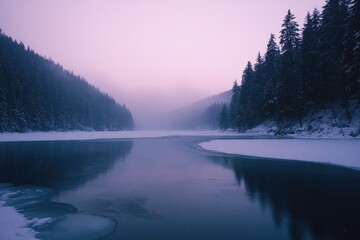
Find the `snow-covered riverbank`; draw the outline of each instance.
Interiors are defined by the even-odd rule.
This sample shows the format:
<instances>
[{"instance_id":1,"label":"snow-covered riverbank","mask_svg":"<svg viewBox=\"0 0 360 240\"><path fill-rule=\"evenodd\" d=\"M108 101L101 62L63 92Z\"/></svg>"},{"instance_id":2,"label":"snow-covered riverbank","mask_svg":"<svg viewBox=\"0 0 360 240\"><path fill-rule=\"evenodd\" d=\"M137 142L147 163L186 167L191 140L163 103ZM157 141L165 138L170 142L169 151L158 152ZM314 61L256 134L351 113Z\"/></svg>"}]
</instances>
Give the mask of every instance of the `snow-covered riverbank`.
<instances>
[{"instance_id":1,"label":"snow-covered riverbank","mask_svg":"<svg viewBox=\"0 0 360 240\"><path fill-rule=\"evenodd\" d=\"M344 108L341 107L340 104L333 104L323 109L313 111L303 118L301 123L298 121L291 121L280 124L273 121L268 121L260 125L246 131L245 134L260 134L283 135L296 137L317 138L360 138L360 111L359 102L354 100L349 103L349 109L350 119Z\"/></svg>"},{"instance_id":2,"label":"snow-covered riverbank","mask_svg":"<svg viewBox=\"0 0 360 240\"><path fill-rule=\"evenodd\" d=\"M360 140L352 139L265 139L229 139L227 140L214 140L202 143L200 145L203 149L225 153L268 158L296 160L335 164L360 169Z\"/></svg>"},{"instance_id":3,"label":"snow-covered riverbank","mask_svg":"<svg viewBox=\"0 0 360 240\"><path fill-rule=\"evenodd\" d=\"M222 136L239 136L244 135L237 133L233 132L211 131L111 131L87 132L75 131L73 132L38 132L16 133L0 133L0 142L28 141L46 141L69 140L84 140L107 139L120 139L143 138L155 138L159 137L182 136L213 136L217 137Z\"/></svg>"}]
</instances>

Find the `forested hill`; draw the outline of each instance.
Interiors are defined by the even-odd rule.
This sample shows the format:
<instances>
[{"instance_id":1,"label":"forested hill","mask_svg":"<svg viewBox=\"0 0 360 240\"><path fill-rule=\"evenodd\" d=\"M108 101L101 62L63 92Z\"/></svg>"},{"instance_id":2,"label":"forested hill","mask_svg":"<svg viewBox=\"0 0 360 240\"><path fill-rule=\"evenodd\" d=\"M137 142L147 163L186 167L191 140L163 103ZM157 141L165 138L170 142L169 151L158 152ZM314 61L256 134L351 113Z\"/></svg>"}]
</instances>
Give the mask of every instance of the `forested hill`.
<instances>
[{"instance_id":1,"label":"forested hill","mask_svg":"<svg viewBox=\"0 0 360 240\"><path fill-rule=\"evenodd\" d=\"M132 129L134 125L132 114L124 105L119 105L113 98L91 85L82 78L66 70L60 65L37 54L28 47L27 50L22 43L18 43L0 31L0 132L48 131L89 130L113 130Z\"/></svg>"},{"instance_id":2,"label":"forested hill","mask_svg":"<svg viewBox=\"0 0 360 240\"><path fill-rule=\"evenodd\" d=\"M222 108L224 104L229 105L231 98L231 90L220 93L217 95L211 96L201 100L188 105L178 110L177 109L176 113L171 114L177 117L172 122L172 127L179 129L217 129L219 126L219 115Z\"/></svg>"},{"instance_id":3,"label":"forested hill","mask_svg":"<svg viewBox=\"0 0 360 240\"><path fill-rule=\"evenodd\" d=\"M333 115L345 114L349 122L357 116L350 111L359 107L360 91L360 0L327 0L321 12L316 9L306 15L304 27L299 26L294 15L289 10L283 21L279 39L280 47L272 33L267 44L267 50L263 56L259 54L255 64L248 63L243 73L241 88L235 83L233 87L233 94L228 116L229 121L225 121L223 128L229 127L240 130L247 130L269 121L276 123L280 131L291 121L297 121L301 127L304 119L312 112L327 108L333 105L342 106L341 112L335 111Z\"/></svg>"}]
</instances>

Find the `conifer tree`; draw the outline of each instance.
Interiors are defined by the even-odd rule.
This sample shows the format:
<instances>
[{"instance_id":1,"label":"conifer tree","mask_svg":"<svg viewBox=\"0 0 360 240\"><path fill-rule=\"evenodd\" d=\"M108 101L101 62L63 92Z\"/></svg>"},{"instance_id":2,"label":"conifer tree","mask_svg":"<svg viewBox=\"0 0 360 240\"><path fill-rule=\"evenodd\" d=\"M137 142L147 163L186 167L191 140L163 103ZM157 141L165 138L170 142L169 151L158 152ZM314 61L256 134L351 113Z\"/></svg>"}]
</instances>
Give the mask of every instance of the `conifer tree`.
<instances>
[{"instance_id":1,"label":"conifer tree","mask_svg":"<svg viewBox=\"0 0 360 240\"><path fill-rule=\"evenodd\" d=\"M278 90L279 95L278 108L278 120L281 121L291 118L297 118L301 125L301 120L303 112L302 106L302 97L301 80L299 70L299 52L300 38L298 25L293 14L289 10L283 22L280 38L281 52L280 73L281 75L279 79Z\"/></svg>"},{"instance_id":2,"label":"conifer tree","mask_svg":"<svg viewBox=\"0 0 360 240\"><path fill-rule=\"evenodd\" d=\"M235 129L236 127L236 120L238 115L238 111L240 103L240 88L238 85L237 81L235 81L233 85L232 91L232 95L230 104L229 109L229 124L231 128Z\"/></svg>"},{"instance_id":3,"label":"conifer tree","mask_svg":"<svg viewBox=\"0 0 360 240\"><path fill-rule=\"evenodd\" d=\"M249 99L249 112L251 119L250 117L249 125L254 126L258 124L262 121L264 120L265 105L264 102L264 92L265 88L266 78L264 70L264 60L260 53L258 53L258 54L254 68L254 79L253 81L251 93Z\"/></svg>"},{"instance_id":4,"label":"conifer tree","mask_svg":"<svg viewBox=\"0 0 360 240\"><path fill-rule=\"evenodd\" d=\"M309 108L315 104L319 104L321 101L320 91L321 92L324 85L321 80L320 55L320 21L320 14L317 9L314 9L313 14L308 13L306 17L304 26L302 34L301 51L301 62L302 84L304 102L305 106Z\"/></svg>"},{"instance_id":5,"label":"conifer tree","mask_svg":"<svg viewBox=\"0 0 360 240\"><path fill-rule=\"evenodd\" d=\"M323 8L321 24L321 40L320 45L322 76L322 81L324 82L323 95L323 100L326 102L342 99L343 104L347 105L348 94L346 91L345 72L343 70L342 57L344 50L344 36L346 31L345 24L348 12L348 0L328 0Z\"/></svg>"},{"instance_id":6,"label":"conifer tree","mask_svg":"<svg viewBox=\"0 0 360 240\"><path fill-rule=\"evenodd\" d=\"M294 51L297 50L299 45L300 39L299 29L298 28L299 26L295 20L295 16L292 14L290 10L289 9L287 14L288 15L286 15L282 25L282 29L280 32L280 37L281 53L284 54L294 54Z\"/></svg>"},{"instance_id":7,"label":"conifer tree","mask_svg":"<svg viewBox=\"0 0 360 240\"><path fill-rule=\"evenodd\" d=\"M279 48L276 42L274 34L271 34L270 38L267 45L267 50L265 56L264 69L264 73L266 80L264 87L264 113L265 117L272 119L275 117L275 110L277 103L277 97L278 93L276 92L279 75L279 59L280 55Z\"/></svg>"},{"instance_id":8,"label":"conifer tree","mask_svg":"<svg viewBox=\"0 0 360 240\"><path fill-rule=\"evenodd\" d=\"M250 124L251 113L252 109L250 109L250 98L253 86L254 76L254 71L251 62L248 62L248 63L243 73L242 80L239 102L240 102L238 114L236 121L237 121L237 126L238 130L243 130L247 128L249 128Z\"/></svg>"},{"instance_id":9,"label":"conifer tree","mask_svg":"<svg viewBox=\"0 0 360 240\"><path fill-rule=\"evenodd\" d=\"M219 121L220 129L225 130L229 128L229 119L228 110L226 104L224 104L220 113L220 117Z\"/></svg>"},{"instance_id":10,"label":"conifer tree","mask_svg":"<svg viewBox=\"0 0 360 240\"><path fill-rule=\"evenodd\" d=\"M349 9L349 15L346 21L346 31L344 43L343 61L343 65L346 76L346 85L347 89L351 94L356 95L360 98L360 36L360 0L352 0Z\"/></svg>"}]
</instances>

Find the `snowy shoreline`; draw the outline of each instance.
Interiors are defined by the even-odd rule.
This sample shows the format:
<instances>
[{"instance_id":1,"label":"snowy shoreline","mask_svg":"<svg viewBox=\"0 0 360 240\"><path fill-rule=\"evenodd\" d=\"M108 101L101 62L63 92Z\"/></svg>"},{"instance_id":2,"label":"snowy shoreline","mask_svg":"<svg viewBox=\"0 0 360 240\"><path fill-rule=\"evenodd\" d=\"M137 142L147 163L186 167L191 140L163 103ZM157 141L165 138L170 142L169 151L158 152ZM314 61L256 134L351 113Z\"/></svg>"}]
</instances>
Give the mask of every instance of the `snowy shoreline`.
<instances>
[{"instance_id":1,"label":"snowy shoreline","mask_svg":"<svg viewBox=\"0 0 360 240\"><path fill-rule=\"evenodd\" d=\"M313 133L297 132L292 134L278 135L274 135L274 129L268 126L262 125L243 133L239 133L234 131L206 130L184 131L180 130L162 131L150 131L145 130L141 131L89 131L53 132L36 132L14 133L0 133L0 142L15 142L38 141L59 141L82 140L92 140L115 139L125 139L148 138L173 137L229 137L233 138L254 137L262 138L263 137L282 138L284 137L302 139L360 139L360 136L354 137L347 135L343 135L335 131L330 131L326 134L321 132L317 134Z\"/></svg>"},{"instance_id":2,"label":"snowy shoreline","mask_svg":"<svg viewBox=\"0 0 360 240\"><path fill-rule=\"evenodd\" d=\"M224 136L240 136L244 135L234 132L210 131L103 131L95 132L97 131L90 132L76 131L71 132L37 132L15 133L0 133L0 142L8 142L31 141L55 141L78 140L90 140L113 139L123 139L146 138L173 137L176 136L200 136L198 137L207 136L219 137Z\"/></svg>"},{"instance_id":3,"label":"snowy shoreline","mask_svg":"<svg viewBox=\"0 0 360 240\"><path fill-rule=\"evenodd\" d=\"M251 129L244 132L247 134L265 134L280 135L301 138L360 138L360 109L358 101L353 100L349 102L349 111L351 114L351 118L349 119L344 109L338 104L334 103L322 109L313 111L303 118L301 123L298 121L288 121L281 124L274 121L267 121Z\"/></svg>"},{"instance_id":4,"label":"snowy shoreline","mask_svg":"<svg viewBox=\"0 0 360 240\"><path fill-rule=\"evenodd\" d=\"M353 168L360 170L360 140L352 139L298 139L237 139L215 140L200 143L199 146L206 150L230 154L234 154L238 155L256 157L276 159L302 161L321 163L338 165Z\"/></svg>"}]
</instances>

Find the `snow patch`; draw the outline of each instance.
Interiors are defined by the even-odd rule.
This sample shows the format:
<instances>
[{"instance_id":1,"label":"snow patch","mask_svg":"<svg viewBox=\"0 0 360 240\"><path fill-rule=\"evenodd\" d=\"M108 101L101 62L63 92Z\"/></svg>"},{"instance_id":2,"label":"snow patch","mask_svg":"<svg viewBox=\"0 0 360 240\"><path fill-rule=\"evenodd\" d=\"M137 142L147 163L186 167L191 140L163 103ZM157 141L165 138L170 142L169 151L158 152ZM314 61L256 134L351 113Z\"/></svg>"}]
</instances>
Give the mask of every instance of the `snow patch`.
<instances>
[{"instance_id":1,"label":"snow patch","mask_svg":"<svg viewBox=\"0 0 360 240\"><path fill-rule=\"evenodd\" d=\"M246 131L245 134L270 134L302 137L341 138L360 138L360 109L358 100L354 100L349 102L349 111L351 118L349 119L345 110L338 104L330 104L327 108L313 111L306 116L302 121L302 125L298 121L292 122L286 122L281 126L277 123L273 121L268 121L264 123Z\"/></svg>"},{"instance_id":2,"label":"snow patch","mask_svg":"<svg viewBox=\"0 0 360 240\"><path fill-rule=\"evenodd\" d=\"M38 227L52 222L53 220L53 219L48 217L46 218L34 218L28 221L28 226L33 227Z\"/></svg>"},{"instance_id":3,"label":"snow patch","mask_svg":"<svg viewBox=\"0 0 360 240\"><path fill-rule=\"evenodd\" d=\"M360 140L352 139L269 139L235 139L230 140L214 140L198 144L204 149L231 154L237 154L251 156L270 158L316 162L323 163L328 163L360 169Z\"/></svg>"},{"instance_id":4,"label":"snow patch","mask_svg":"<svg viewBox=\"0 0 360 240\"><path fill-rule=\"evenodd\" d=\"M83 239L85 240L100 239L112 233L116 227L116 221L112 219L100 216L96 216L87 214L80 214L75 212L71 209L67 210L64 208L62 203L56 203L48 204L53 192L49 189L33 186L15 186L8 184L0 184L0 239L12 240L23 239L29 240L44 239L50 239L54 240L59 239ZM65 210L59 213L57 205L60 205Z\"/></svg>"},{"instance_id":5,"label":"snow patch","mask_svg":"<svg viewBox=\"0 0 360 240\"><path fill-rule=\"evenodd\" d=\"M7 206L4 206L4 202L2 201L0 208L0 239L20 239L33 240L38 239L35 236L36 232L29 227L28 226L28 220L22 215L18 212L17 212L15 208Z\"/></svg>"}]
</instances>

